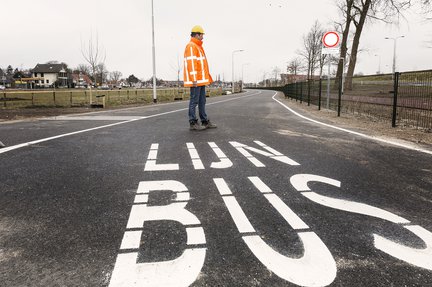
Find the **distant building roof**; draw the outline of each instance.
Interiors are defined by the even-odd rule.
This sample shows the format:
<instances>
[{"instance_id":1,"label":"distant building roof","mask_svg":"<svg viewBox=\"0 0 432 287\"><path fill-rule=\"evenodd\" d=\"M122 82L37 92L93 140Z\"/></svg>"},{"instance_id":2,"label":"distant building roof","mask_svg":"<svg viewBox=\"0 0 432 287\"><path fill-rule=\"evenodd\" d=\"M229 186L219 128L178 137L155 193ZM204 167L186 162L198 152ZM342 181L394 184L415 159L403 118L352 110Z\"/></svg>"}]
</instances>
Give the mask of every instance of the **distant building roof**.
<instances>
[{"instance_id":1,"label":"distant building roof","mask_svg":"<svg viewBox=\"0 0 432 287\"><path fill-rule=\"evenodd\" d=\"M72 78L74 83L80 82L80 80L81 80L87 83L88 84L92 84L92 80L87 75L79 73L74 73L73 75L72 73Z\"/></svg>"},{"instance_id":2,"label":"distant building roof","mask_svg":"<svg viewBox=\"0 0 432 287\"><path fill-rule=\"evenodd\" d=\"M31 71L34 73L58 73L62 71L62 70L66 71L66 67L62 64L37 64L33 70Z\"/></svg>"}]
</instances>

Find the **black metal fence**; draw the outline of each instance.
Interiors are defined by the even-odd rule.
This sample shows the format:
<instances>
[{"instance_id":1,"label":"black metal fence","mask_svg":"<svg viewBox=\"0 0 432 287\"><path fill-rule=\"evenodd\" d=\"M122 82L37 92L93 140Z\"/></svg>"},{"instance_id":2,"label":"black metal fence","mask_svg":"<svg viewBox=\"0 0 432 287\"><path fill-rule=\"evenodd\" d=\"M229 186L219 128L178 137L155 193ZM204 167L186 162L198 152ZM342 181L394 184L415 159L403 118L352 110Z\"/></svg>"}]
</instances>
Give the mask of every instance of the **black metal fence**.
<instances>
[{"instance_id":1,"label":"black metal fence","mask_svg":"<svg viewBox=\"0 0 432 287\"><path fill-rule=\"evenodd\" d=\"M289 84L281 87L271 87L267 89L278 90L284 92L285 96L309 105L316 105L318 109L326 108L338 111L338 116L341 113L351 113L367 115L376 119L391 122L393 127L397 126L408 126L428 129L432 129L432 70L418 71L390 74L353 77L351 81L347 79L332 78L328 80L324 78Z\"/></svg>"}]
</instances>

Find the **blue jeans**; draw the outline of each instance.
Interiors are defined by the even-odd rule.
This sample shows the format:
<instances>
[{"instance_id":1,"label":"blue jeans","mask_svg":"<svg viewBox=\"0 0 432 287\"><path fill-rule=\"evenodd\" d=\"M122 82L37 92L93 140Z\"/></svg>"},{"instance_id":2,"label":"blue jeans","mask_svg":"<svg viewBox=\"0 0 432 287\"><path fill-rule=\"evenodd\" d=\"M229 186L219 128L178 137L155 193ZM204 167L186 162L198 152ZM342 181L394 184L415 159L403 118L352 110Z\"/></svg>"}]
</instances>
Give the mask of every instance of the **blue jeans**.
<instances>
[{"instance_id":1,"label":"blue jeans","mask_svg":"<svg viewBox=\"0 0 432 287\"><path fill-rule=\"evenodd\" d=\"M197 122L196 113L196 107L198 104L199 116L202 122L207 122L208 120L205 110L206 98L205 90L205 86L199 86L197 87L191 87L190 90L189 115L189 122L192 124L196 122Z\"/></svg>"}]
</instances>

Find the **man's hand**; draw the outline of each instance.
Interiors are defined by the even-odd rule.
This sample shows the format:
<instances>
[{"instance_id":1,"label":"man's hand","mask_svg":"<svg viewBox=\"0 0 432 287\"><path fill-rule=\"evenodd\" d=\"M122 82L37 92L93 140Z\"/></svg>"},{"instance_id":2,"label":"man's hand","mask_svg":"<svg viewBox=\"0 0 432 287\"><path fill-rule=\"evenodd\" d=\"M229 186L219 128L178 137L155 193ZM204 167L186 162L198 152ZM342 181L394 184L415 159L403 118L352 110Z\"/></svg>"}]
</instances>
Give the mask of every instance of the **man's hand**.
<instances>
[{"instance_id":1,"label":"man's hand","mask_svg":"<svg viewBox=\"0 0 432 287\"><path fill-rule=\"evenodd\" d=\"M197 87L197 81L193 81L193 87Z\"/></svg>"}]
</instances>

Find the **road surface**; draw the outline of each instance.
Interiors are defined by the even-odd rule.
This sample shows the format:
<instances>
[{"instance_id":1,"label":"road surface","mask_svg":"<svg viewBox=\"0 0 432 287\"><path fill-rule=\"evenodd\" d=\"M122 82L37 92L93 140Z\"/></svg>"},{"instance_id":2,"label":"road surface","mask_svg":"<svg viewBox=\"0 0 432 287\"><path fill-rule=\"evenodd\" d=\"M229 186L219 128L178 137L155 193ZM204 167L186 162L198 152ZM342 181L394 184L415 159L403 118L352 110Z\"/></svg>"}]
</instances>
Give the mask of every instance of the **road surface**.
<instances>
[{"instance_id":1,"label":"road surface","mask_svg":"<svg viewBox=\"0 0 432 287\"><path fill-rule=\"evenodd\" d=\"M4 124L0 124L0 139L6 146L0 150L0 280L2 286L432 286L432 151L423 149L417 150L318 123L293 112L280 94L270 91L251 90L244 93L207 99L207 113L219 128L189 132L187 116L187 101Z\"/></svg>"}]
</instances>

